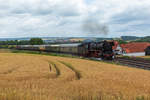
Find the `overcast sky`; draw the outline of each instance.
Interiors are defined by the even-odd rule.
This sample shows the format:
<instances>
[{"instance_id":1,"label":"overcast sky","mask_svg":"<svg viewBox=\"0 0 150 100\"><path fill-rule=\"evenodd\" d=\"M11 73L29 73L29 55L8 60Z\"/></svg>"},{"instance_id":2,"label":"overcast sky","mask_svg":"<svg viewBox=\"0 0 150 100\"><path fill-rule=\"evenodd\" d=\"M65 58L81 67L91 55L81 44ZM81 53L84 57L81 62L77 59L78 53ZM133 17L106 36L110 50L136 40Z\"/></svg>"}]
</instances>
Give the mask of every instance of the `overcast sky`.
<instances>
[{"instance_id":1,"label":"overcast sky","mask_svg":"<svg viewBox=\"0 0 150 100\"><path fill-rule=\"evenodd\" d=\"M53 37L60 36L58 37L65 36L69 37L72 36L79 37L84 36L107 37L118 37L124 35L145 36L150 35L150 0L0 0L0 38L13 37Z\"/></svg>"}]
</instances>

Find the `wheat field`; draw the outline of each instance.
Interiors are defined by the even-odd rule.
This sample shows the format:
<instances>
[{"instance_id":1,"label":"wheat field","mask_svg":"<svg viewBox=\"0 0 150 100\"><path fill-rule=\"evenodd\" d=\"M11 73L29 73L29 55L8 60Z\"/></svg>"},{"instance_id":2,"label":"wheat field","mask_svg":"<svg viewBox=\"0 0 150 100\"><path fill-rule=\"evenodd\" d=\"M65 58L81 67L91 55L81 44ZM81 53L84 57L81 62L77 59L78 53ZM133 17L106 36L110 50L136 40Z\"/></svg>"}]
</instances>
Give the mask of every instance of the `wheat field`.
<instances>
[{"instance_id":1,"label":"wheat field","mask_svg":"<svg viewBox=\"0 0 150 100\"><path fill-rule=\"evenodd\" d=\"M73 58L62 57L48 56L40 55L26 54L4 53L0 53L0 100L149 100L150 90L150 71L123 66L96 61L92 61L88 60Z\"/></svg>"}]
</instances>

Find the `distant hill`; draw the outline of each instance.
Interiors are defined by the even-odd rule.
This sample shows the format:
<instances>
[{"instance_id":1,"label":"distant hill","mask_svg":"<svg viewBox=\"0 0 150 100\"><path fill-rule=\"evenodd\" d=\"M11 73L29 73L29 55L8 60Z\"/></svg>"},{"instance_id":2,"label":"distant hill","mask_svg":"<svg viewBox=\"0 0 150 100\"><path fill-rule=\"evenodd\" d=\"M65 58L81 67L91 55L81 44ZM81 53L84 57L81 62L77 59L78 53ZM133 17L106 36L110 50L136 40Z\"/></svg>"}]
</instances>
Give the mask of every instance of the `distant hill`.
<instances>
[{"instance_id":1,"label":"distant hill","mask_svg":"<svg viewBox=\"0 0 150 100\"><path fill-rule=\"evenodd\" d=\"M150 36L145 36L147 37L143 37L135 41L136 42L150 42Z\"/></svg>"},{"instance_id":2,"label":"distant hill","mask_svg":"<svg viewBox=\"0 0 150 100\"><path fill-rule=\"evenodd\" d=\"M17 40L30 40L30 38L0 38L0 41L4 41Z\"/></svg>"},{"instance_id":3,"label":"distant hill","mask_svg":"<svg viewBox=\"0 0 150 100\"><path fill-rule=\"evenodd\" d=\"M125 41L131 41L139 39L143 38L142 37L130 36L121 36L121 39Z\"/></svg>"}]
</instances>

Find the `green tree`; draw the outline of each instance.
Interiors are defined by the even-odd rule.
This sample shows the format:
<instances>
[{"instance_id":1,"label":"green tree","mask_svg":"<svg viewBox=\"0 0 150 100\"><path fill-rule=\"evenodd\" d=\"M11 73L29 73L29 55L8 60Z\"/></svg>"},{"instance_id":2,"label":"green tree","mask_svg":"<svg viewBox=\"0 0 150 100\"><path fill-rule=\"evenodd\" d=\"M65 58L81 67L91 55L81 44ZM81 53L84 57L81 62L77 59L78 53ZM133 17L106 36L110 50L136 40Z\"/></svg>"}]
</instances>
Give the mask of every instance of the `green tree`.
<instances>
[{"instance_id":1,"label":"green tree","mask_svg":"<svg viewBox=\"0 0 150 100\"><path fill-rule=\"evenodd\" d=\"M126 44L129 43L123 40L118 40L119 44Z\"/></svg>"},{"instance_id":2,"label":"green tree","mask_svg":"<svg viewBox=\"0 0 150 100\"><path fill-rule=\"evenodd\" d=\"M31 38L29 42L31 45L40 45L44 44L44 41L40 38Z\"/></svg>"}]
</instances>

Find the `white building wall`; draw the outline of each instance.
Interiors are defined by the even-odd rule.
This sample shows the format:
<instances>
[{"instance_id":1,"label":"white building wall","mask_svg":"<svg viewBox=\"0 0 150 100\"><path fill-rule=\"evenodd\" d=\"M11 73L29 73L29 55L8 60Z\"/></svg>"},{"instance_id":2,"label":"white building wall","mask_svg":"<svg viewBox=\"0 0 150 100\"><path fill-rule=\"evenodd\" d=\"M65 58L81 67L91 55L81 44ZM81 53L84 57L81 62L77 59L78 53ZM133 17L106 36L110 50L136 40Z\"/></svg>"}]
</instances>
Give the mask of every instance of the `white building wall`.
<instances>
[{"instance_id":1,"label":"white building wall","mask_svg":"<svg viewBox=\"0 0 150 100\"><path fill-rule=\"evenodd\" d=\"M145 52L139 52L135 53L128 53L122 55L126 56L145 56Z\"/></svg>"},{"instance_id":2,"label":"white building wall","mask_svg":"<svg viewBox=\"0 0 150 100\"><path fill-rule=\"evenodd\" d=\"M115 53L120 55L121 53L122 55L122 49L119 44L114 52L115 52Z\"/></svg>"}]
</instances>

